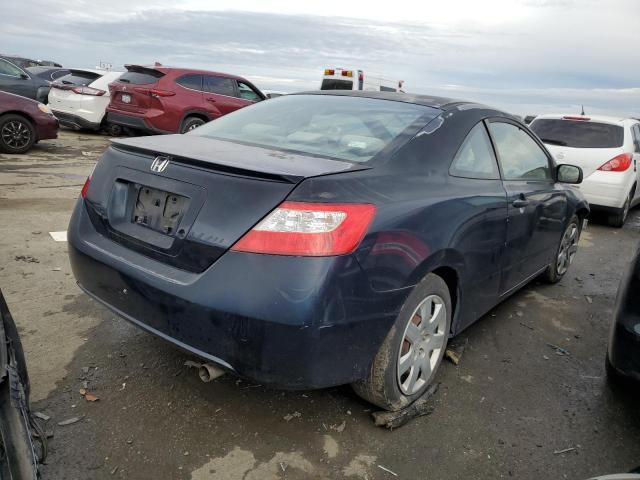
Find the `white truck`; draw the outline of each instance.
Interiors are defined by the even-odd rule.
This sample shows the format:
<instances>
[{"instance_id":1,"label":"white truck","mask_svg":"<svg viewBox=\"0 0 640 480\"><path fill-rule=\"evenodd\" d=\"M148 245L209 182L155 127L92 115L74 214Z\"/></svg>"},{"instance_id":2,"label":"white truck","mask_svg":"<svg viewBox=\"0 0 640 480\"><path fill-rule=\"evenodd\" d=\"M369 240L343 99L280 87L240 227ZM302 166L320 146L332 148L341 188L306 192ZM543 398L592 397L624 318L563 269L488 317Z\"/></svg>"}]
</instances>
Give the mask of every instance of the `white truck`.
<instances>
[{"instance_id":1,"label":"white truck","mask_svg":"<svg viewBox=\"0 0 640 480\"><path fill-rule=\"evenodd\" d=\"M404 80L396 81L387 79L383 77L364 73L363 70L356 69L334 68L325 68L321 83L320 90L352 90L375 91L403 92L403 88Z\"/></svg>"}]
</instances>

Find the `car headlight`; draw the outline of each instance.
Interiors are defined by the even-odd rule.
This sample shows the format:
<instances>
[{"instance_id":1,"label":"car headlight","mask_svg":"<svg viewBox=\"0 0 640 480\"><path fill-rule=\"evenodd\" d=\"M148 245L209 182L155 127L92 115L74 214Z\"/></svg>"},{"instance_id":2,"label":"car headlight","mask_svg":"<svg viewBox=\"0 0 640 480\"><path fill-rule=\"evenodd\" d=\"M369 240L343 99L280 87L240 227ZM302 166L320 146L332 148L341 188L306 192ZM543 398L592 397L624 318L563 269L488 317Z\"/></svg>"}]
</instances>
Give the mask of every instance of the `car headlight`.
<instances>
[{"instance_id":1,"label":"car headlight","mask_svg":"<svg viewBox=\"0 0 640 480\"><path fill-rule=\"evenodd\" d=\"M38 103L38 109L43 112L43 113L52 115L52 111L51 110L47 105L40 103Z\"/></svg>"}]
</instances>

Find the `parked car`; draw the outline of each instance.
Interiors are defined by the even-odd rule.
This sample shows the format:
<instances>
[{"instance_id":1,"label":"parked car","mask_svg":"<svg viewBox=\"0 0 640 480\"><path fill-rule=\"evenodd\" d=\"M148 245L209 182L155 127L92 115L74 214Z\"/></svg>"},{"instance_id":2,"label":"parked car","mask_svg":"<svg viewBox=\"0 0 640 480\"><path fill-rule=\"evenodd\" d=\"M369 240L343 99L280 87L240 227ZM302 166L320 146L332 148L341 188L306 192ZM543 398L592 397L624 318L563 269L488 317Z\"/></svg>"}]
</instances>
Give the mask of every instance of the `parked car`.
<instances>
[{"instance_id":1,"label":"parked car","mask_svg":"<svg viewBox=\"0 0 640 480\"><path fill-rule=\"evenodd\" d=\"M331 68L324 69L321 81L320 90L354 90L396 92L402 92L404 87L404 81L400 80L395 80L379 76L359 69Z\"/></svg>"},{"instance_id":2,"label":"parked car","mask_svg":"<svg viewBox=\"0 0 640 480\"><path fill-rule=\"evenodd\" d=\"M36 143L41 140L57 138L58 121L53 115L48 106L33 100L6 92L0 92L0 152L17 154L26 152Z\"/></svg>"},{"instance_id":3,"label":"parked car","mask_svg":"<svg viewBox=\"0 0 640 480\"><path fill-rule=\"evenodd\" d=\"M622 227L628 215L629 209L640 202L640 191L637 187L640 176L637 165L640 160L640 124L637 120L602 116L566 115L540 115L532 122L530 127L542 140L559 162L568 162L579 166L583 169L585 177L583 182L579 187L593 209L603 211L608 214L609 225L616 227Z\"/></svg>"},{"instance_id":4,"label":"parked car","mask_svg":"<svg viewBox=\"0 0 640 480\"><path fill-rule=\"evenodd\" d=\"M47 97L50 89L49 82L36 76L28 74L25 70L0 57L0 90L36 100L43 103L47 103Z\"/></svg>"},{"instance_id":5,"label":"parked car","mask_svg":"<svg viewBox=\"0 0 640 480\"><path fill-rule=\"evenodd\" d=\"M524 118L524 123L528 125L536 118L536 115L526 115Z\"/></svg>"},{"instance_id":6,"label":"parked car","mask_svg":"<svg viewBox=\"0 0 640 480\"><path fill-rule=\"evenodd\" d=\"M512 116L485 106L439 98L382 92L314 92L283 96L239 110L186 134L114 140L83 187L68 228L69 254L75 278L85 292L127 320L209 361L268 386L302 389L352 383L359 394L381 408L398 409L420 396L434 378L450 336L455 335L539 274L552 283L564 276L576 253L580 231L590 208L579 192L562 184L581 182L580 167L557 165L536 136Z\"/></svg>"},{"instance_id":7,"label":"parked car","mask_svg":"<svg viewBox=\"0 0 640 480\"><path fill-rule=\"evenodd\" d=\"M613 322L611 326L606 362L609 378L614 380L625 379L635 381L636 385L640 387L640 299L638 295L640 287L640 247L629 263L621 279L617 295Z\"/></svg>"},{"instance_id":8,"label":"parked car","mask_svg":"<svg viewBox=\"0 0 640 480\"><path fill-rule=\"evenodd\" d=\"M59 78L51 84L51 90L49 94L49 103L54 113L62 125L71 128L79 129L98 130L106 126L105 112L110 100L109 83L118 79L122 72L90 69L70 69L70 73Z\"/></svg>"},{"instance_id":9,"label":"parked car","mask_svg":"<svg viewBox=\"0 0 640 480\"><path fill-rule=\"evenodd\" d=\"M247 80L241 77L216 72L159 66L126 65L127 71L115 82L110 85L111 101L107 109L109 122L147 134L160 133L184 133L205 123L235 110L265 99L265 95Z\"/></svg>"},{"instance_id":10,"label":"parked car","mask_svg":"<svg viewBox=\"0 0 640 480\"><path fill-rule=\"evenodd\" d=\"M68 69L59 67L49 66L38 66L34 67L30 67L26 68L27 73L34 76L38 77L49 82L52 82L63 76L64 76L70 73Z\"/></svg>"},{"instance_id":11,"label":"parked car","mask_svg":"<svg viewBox=\"0 0 640 480\"><path fill-rule=\"evenodd\" d=\"M10 55L0 54L0 58L2 58L18 66L23 69L26 69L32 67L41 66L62 67L62 65L58 63L52 61L44 60L35 60L27 58L14 55Z\"/></svg>"}]
</instances>

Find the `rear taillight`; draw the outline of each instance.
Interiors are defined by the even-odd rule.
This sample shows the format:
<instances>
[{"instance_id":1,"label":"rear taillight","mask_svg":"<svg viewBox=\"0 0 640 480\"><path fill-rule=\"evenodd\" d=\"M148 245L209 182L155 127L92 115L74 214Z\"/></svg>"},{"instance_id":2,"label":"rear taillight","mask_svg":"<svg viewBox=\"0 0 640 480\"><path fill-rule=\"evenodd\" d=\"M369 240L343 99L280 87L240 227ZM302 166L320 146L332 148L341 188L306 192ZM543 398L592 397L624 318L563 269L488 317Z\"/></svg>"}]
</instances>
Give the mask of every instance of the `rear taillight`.
<instances>
[{"instance_id":1,"label":"rear taillight","mask_svg":"<svg viewBox=\"0 0 640 480\"><path fill-rule=\"evenodd\" d=\"M84 95L97 96L101 96L107 93L103 90L85 86L77 86L70 89L77 94Z\"/></svg>"},{"instance_id":2,"label":"rear taillight","mask_svg":"<svg viewBox=\"0 0 640 480\"><path fill-rule=\"evenodd\" d=\"M284 202L247 233L232 247L233 251L281 255L306 256L328 256L349 254L355 250L362 240L375 215L375 206L370 204L341 204L294 202Z\"/></svg>"},{"instance_id":3,"label":"rear taillight","mask_svg":"<svg viewBox=\"0 0 640 480\"><path fill-rule=\"evenodd\" d=\"M175 92L165 90L157 89L152 89L137 87L139 88L134 88L135 91L143 94L158 98L159 97L165 97L174 96Z\"/></svg>"},{"instance_id":4,"label":"rear taillight","mask_svg":"<svg viewBox=\"0 0 640 480\"><path fill-rule=\"evenodd\" d=\"M91 175L89 175L86 180L82 188L81 192L81 196L82 198L86 198L87 192L90 185L91 179Z\"/></svg>"},{"instance_id":5,"label":"rear taillight","mask_svg":"<svg viewBox=\"0 0 640 480\"><path fill-rule=\"evenodd\" d=\"M597 169L603 171L622 172L627 170L630 166L632 162L632 154L628 153L624 153L615 157L604 164Z\"/></svg>"}]
</instances>

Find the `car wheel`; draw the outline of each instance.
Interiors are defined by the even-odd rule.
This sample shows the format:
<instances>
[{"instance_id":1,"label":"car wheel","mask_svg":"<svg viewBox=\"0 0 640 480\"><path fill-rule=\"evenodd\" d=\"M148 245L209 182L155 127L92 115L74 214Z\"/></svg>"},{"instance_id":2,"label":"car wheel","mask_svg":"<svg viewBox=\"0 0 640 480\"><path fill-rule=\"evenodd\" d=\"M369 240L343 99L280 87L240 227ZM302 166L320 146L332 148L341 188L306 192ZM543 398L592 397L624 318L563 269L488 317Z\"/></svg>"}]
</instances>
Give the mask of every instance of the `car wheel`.
<instances>
[{"instance_id":1,"label":"car wheel","mask_svg":"<svg viewBox=\"0 0 640 480\"><path fill-rule=\"evenodd\" d=\"M623 227L628 215L630 207L632 197L633 193L631 192L628 196L623 207L619 209L616 213L609 215L608 221L609 225L615 228L619 228Z\"/></svg>"},{"instance_id":2,"label":"car wheel","mask_svg":"<svg viewBox=\"0 0 640 480\"><path fill-rule=\"evenodd\" d=\"M183 122L180 133L185 133L197 128L205 123L206 122L202 119L197 117L187 117Z\"/></svg>"},{"instance_id":3,"label":"car wheel","mask_svg":"<svg viewBox=\"0 0 640 480\"><path fill-rule=\"evenodd\" d=\"M548 266L544 274L545 279L550 283L557 283L567 272L577 252L578 244L580 236L580 221L577 216L573 216L563 234L556 254L554 263Z\"/></svg>"},{"instance_id":4,"label":"car wheel","mask_svg":"<svg viewBox=\"0 0 640 480\"><path fill-rule=\"evenodd\" d=\"M366 400L384 409L391 410L400 410L420 397L432 382L444 355L451 326L452 311L450 292L445 282L436 274L428 274L414 289L403 306L395 322L376 355L366 378L351 384L357 394Z\"/></svg>"},{"instance_id":5,"label":"car wheel","mask_svg":"<svg viewBox=\"0 0 640 480\"><path fill-rule=\"evenodd\" d=\"M11 114L0 117L0 151L12 154L19 154L27 152L33 145L36 139L35 130L31 122L25 117L15 114Z\"/></svg>"}]
</instances>

